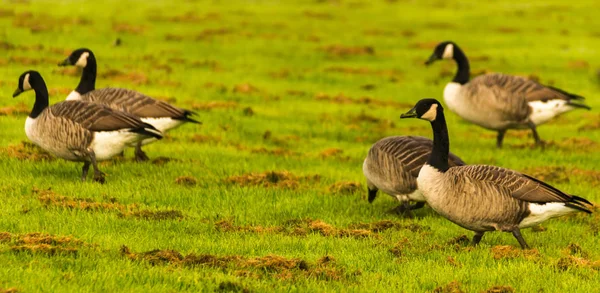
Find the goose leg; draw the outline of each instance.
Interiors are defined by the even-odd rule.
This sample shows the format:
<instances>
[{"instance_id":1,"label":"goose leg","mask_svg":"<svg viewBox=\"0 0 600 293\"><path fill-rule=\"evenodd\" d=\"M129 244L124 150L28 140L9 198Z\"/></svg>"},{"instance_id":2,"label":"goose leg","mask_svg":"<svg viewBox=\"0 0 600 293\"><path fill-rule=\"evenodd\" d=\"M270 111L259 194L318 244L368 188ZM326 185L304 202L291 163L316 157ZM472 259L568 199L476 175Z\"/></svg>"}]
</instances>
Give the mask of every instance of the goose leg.
<instances>
[{"instance_id":1,"label":"goose leg","mask_svg":"<svg viewBox=\"0 0 600 293\"><path fill-rule=\"evenodd\" d=\"M390 210L389 213L406 216L410 218L413 218L414 216L411 211L411 207L408 201L404 201L399 205L397 207Z\"/></svg>"},{"instance_id":2,"label":"goose leg","mask_svg":"<svg viewBox=\"0 0 600 293\"><path fill-rule=\"evenodd\" d=\"M533 131L532 132L535 142L536 146L543 146L544 144L544 143L540 138L538 134L536 129L536 125L531 121L529 121L528 124L529 128Z\"/></svg>"},{"instance_id":3,"label":"goose leg","mask_svg":"<svg viewBox=\"0 0 600 293\"><path fill-rule=\"evenodd\" d=\"M472 243L473 246L477 246L481 240L485 232L475 232L475 235L473 236Z\"/></svg>"},{"instance_id":4,"label":"goose leg","mask_svg":"<svg viewBox=\"0 0 600 293\"><path fill-rule=\"evenodd\" d=\"M86 181L87 176L91 163L86 161L83 166L82 169L82 175L81 180L82 182Z\"/></svg>"},{"instance_id":5,"label":"goose leg","mask_svg":"<svg viewBox=\"0 0 600 293\"><path fill-rule=\"evenodd\" d=\"M503 140L504 136L506 132L506 130L499 130L497 136L497 142L496 144L497 148L502 148Z\"/></svg>"},{"instance_id":6,"label":"goose leg","mask_svg":"<svg viewBox=\"0 0 600 293\"><path fill-rule=\"evenodd\" d=\"M512 232L513 236L517 239L520 244L523 250L524 249L529 249L529 247L522 236L519 228L515 228Z\"/></svg>"},{"instance_id":7,"label":"goose leg","mask_svg":"<svg viewBox=\"0 0 600 293\"><path fill-rule=\"evenodd\" d=\"M92 164L94 171L94 178L93 178L95 182L104 183L105 183L105 174L99 170L96 159L95 154L93 151L90 151L89 155L91 160L91 164Z\"/></svg>"},{"instance_id":8,"label":"goose leg","mask_svg":"<svg viewBox=\"0 0 600 293\"><path fill-rule=\"evenodd\" d=\"M149 158L146 154L141 148L141 142L142 141L138 142L135 148L135 157L138 162L148 161L149 159Z\"/></svg>"}]
</instances>

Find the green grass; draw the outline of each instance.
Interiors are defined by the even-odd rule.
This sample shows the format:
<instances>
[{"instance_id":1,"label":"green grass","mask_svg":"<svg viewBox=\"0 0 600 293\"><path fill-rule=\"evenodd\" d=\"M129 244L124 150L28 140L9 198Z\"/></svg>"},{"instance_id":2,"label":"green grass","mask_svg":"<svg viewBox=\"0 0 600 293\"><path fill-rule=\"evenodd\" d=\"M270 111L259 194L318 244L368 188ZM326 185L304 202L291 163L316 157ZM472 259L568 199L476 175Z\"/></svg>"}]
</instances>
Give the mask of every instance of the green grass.
<instances>
[{"instance_id":1,"label":"green grass","mask_svg":"<svg viewBox=\"0 0 600 293\"><path fill-rule=\"evenodd\" d=\"M187 125L169 133L168 139L145 147L149 156L177 159L163 165L131 162L132 149L125 154L128 160L102 163L101 168L107 175L107 184L79 183L80 164L58 160L49 161L19 160L8 151L27 139L23 130L25 114L0 116L0 232L11 232L12 240L0 240L0 288L31 292L137 291L142 292L208 291L245 288L251 291L315 291L414 292L431 291L457 280L462 291L478 292L494 286L510 286L518 292L593 292L599 287L598 265L569 265L569 244L579 245L581 262L600 260L597 217L581 215L548 221L543 232L524 231L524 237L540 254L495 259L494 252L501 245L519 246L511 234L487 233L479 247L449 244L456 236L473 234L436 215L429 207L416 212L416 219L403 219L385 212L397 204L383 193L372 205L367 202L361 163L371 144L383 137L394 135L432 135L428 125L420 120L400 121L398 117L421 97L441 98L443 87L455 70L452 62L439 62L429 68L423 65L437 41L455 40L471 59L472 69L536 76L542 81L587 97L591 108L600 109L598 76L600 35L597 1L541 1L486 3L479 1L192 1L119 1L104 3L59 1L7 2L0 9L0 107L12 107L22 102L31 107L34 95L30 92L11 100L19 75L30 68L40 71L52 91L51 103L60 102L78 82L78 76L65 74L56 66L71 50L85 46L95 51L100 75L113 69L126 76L98 77L97 87L120 86L135 89L154 97L173 98L180 107L193 108L211 101L234 101L234 107L197 111L201 126ZM541 138L554 143L544 151L525 147L534 143L528 132L508 131L502 151L495 148L495 134L460 120L455 114L447 114L452 151L470 163L486 163L537 174L564 191L598 202L600 132L598 110L572 112L538 128ZM325 266L338 274L339 278L313 277L301 269L273 272L268 269L158 263L131 259L119 252L123 244L136 253L159 249L177 250L184 255L240 256L246 259L274 255L305 260L311 270ZM309 229L307 235L296 235L288 222L295 219L320 220L338 229L387 220L421 229L391 229L362 238L326 236ZM320 175L320 180L299 181L297 188L242 186L226 182L227 177L269 171L289 171L296 176ZM66 243L78 253L14 252L19 235L36 232L76 238L86 243ZM40 192L50 188L55 196L137 206L133 208L78 209L39 201ZM137 218L129 213L138 210L179 210L185 218L160 220ZM365 97L394 104L333 103L316 97L341 95L357 99ZM375 54L336 55L326 52L329 46L372 48ZM346 181L363 183L360 192L335 195L329 186ZM222 221L248 227L243 231L225 231L216 227ZM175 183L179 176L195 177L196 185L186 186ZM366 69L368 74L337 73L331 68ZM321 156L322 152L333 147L344 151L336 156ZM233 90L244 83L259 90L248 93ZM334 265L317 265L323 255L335 258ZM380 119L377 123L358 119L362 114ZM254 231L282 225L284 231ZM189 12L186 22L172 20ZM123 41L121 46L112 46L117 37ZM240 269L251 273L241 277ZM60 249L64 244L49 242Z\"/></svg>"}]
</instances>

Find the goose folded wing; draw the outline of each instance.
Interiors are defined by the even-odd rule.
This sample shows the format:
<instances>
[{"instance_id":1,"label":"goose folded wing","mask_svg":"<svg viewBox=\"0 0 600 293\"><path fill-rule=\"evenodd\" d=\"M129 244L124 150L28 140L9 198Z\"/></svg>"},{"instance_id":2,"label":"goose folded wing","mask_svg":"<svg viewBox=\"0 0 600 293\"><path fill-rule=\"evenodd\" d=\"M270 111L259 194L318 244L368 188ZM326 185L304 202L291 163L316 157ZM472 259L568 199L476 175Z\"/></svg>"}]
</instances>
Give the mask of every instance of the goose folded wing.
<instances>
[{"instance_id":1,"label":"goose folded wing","mask_svg":"<svg viewBox=\"0 0 600 293\"><path fill-rule=\"evenodd\" d=\"M85 128L92 131L114 131L124 129L134 129L146 127L147 125L137 118L127 113L115 110L100 104L78 101L66 101L53 105L50 109L52 114L57 117L63 117L73 121L79 124Z\"/></svg>"},{"instance_id":2,"label":"goose folded wing","mask_svg":"<svg viewBox=\"0 0 600 293\"><path fill-rule=\"evenodd\" d=\"M165 102L157 100L151 99L150 103L139 104L135 107L132 107L131 112L132 113L140 117L160 118L165 117L176 119L180 119L185 117L186 111L175 107Z\"/></svg>"},{"instance_id":3,"label":"goose folded wing","mask_svg":"<svg viewBox=\"0 0 600 293\"><path fill-rule=\"evenodd\" d=\"M84 96L87 100L94 101L109 105L111 108L123 110L138 117L159 118L165 117L174 118L185 117L185 111L175 107L165 102L157 100L136 91L122 88L102 88L88 93Z\"/></svg>"},{"instance_id":4,"label":"goose folded wing","mask_svg":"<svg viewBox=\"0 0 600 293\"><path fill-rule=\"evenodd\" d=\"M468 88L467 94L475 99L480 108L493 113L498 113L503 120L508 121L521 122L528 118L531 110L525 95L522 91L521 86L523 86L522 79L518 77L501 74L486 74L475 78L468 84Z\"/></svg>"},{"instance_id":5,"label":"goose folded wing","mask_svg":"<svg viewBox=\"0 0 600 293\"><path fill-rule=\"evenodd\" d=\"M571 197L550 185L527 175L511 170L493 166L483 165L470 165L457 168L452 168L449 170L458 171L466 176L478 181L487 182L499 188L506 188L514 198L528 202L538 203L559 202L567 202L572 201Z\"/></svg>"},{"instance_id":6,"label":"goose folded wing","mask_svg":"<svg viewBox=\"0 0 600 293\"><path fill-rule=\"evenodd\" d=\"M386 142L387 146L383 144L382 148L385 149L404 165L404 168L410 172L412 176L417 177L422 166L427 162L433 146L433 141L427 138L418 136L403 136L399 137L395 137ZM448 162L451 167L465 165L463 161L452 153L450 153Z\"/></svg>"}]
</instances>

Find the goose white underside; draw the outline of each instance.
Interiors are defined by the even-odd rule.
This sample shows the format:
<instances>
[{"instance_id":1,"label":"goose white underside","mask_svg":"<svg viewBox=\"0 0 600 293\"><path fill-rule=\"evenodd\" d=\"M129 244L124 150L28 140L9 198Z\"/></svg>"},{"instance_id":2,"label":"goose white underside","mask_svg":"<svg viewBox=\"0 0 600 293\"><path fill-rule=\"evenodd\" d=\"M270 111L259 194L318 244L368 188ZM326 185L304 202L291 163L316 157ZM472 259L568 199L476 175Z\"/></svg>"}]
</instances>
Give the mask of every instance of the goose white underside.
<instances>
[{"instance_id":1,"label":"goose white underside","mask_svg":"<svg viewBox=\"0 0 600 293\"><path fill-rule=\"evenodd\" d=\"M536 125L539 125L547 122L557 116L564 113L575 109L575 107L568 105L566 100L550 100L546 102L538 101L529 102L528 105L532 108L532 112L530 116L531 121Z\"/></svg>"},{"instance_id":2,"label":"goose white underside","mask_svg":"<svg viewBox=\"0 0 600 293\"><path fill-rule=\"evenodd\" d=\"M81 94L74 90L75 91L73 91L67 96L66 100L70 101L73 100L81 100Z\"/></svg>"},{"instance_id":3,"label":"goose white underside","mask_svg":"<svg viewBox=\"0 0 600 293\"><path fill-rule=\"evenodd\" d=\"M164 118L139 118L144 122L150 124L160 131L163 134L170 130L179 126L184 123L184 121L172 119L173 118L162 117ZM159 140L151 136L151 138L147 138L142 141L142 146ZM130 145L131 146L136 146L137 142Z\"/></svg>"},{"instance_id":4,"label":"goose white underside","mask_svg":"<svg viewBox=\"0 0 600 293\"><path fill-rule=\"evenodd\" d=\"M134 133L127 130L118 130L120 131L100 132L96 132L90 146L94 152L98 161L105 160L109 159L116 155L120 153L124 150L126 146L136 143L140 138L140 134Z\"/></svg>"},{"instance_id":5,"label":"goose white underside","mask_svg":"<svg viewBox=\"0 0 600 293\"><path fill-rule=\"evenodd\" d=\"M426 202L425 198L419 190L418 189L413 192L408 194L399 195L397 194L396 193L395 198L399 201L401 202L412 201Z\"/></svg>"},{"instance_id":6,"label":"goose white underside","mask_svg":"<svg viewBox=\"0 0 600 293\"><path fill-rule=\"evenodd\" d=\"M561 216L577 211L573 209L568 207L563 203L555 203L538 204L534 203L530 203L529 207L531 214L521 221L518 228L525 228L537 225L549 219Z\"/></svg>"}]
</instances>

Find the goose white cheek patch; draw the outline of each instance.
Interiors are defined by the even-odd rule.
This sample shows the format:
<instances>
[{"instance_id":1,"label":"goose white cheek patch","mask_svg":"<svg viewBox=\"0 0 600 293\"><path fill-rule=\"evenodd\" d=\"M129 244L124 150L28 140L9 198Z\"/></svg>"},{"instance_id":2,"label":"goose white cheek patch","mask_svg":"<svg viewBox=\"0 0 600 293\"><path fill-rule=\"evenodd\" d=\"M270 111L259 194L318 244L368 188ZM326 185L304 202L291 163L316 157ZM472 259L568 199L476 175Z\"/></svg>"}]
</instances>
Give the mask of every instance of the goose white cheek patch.
<instances>
[{"instance_id":1,"label":"goose white cheek patch","mask_svg":"<svg viewBox=\"0 0 600 293\"><path fill-rule=\"evenodd\" d=\"M22 87L24 91L32 89L29 81L30 74L28 74L30 73L26 74L23 80L23 84Z\"/></svg>"},{"instance_id":2,"label":"goose white cheek patch","mask_svg":"<svg viewBox=\"0 0 600 293\"><path fill-rule=\"evenodd\" d=\"M443 56L441 56L445 59L452 59L453 57L453 44L447 44L444 50Z\"/></svg>"},{"instance_id":3,"label":"goose white cheek patch","mask_svg":"<svg viewBox=\"0 0 600 293\"><path fill-rule=\"evenodd\" d=\"M437 113L437 104L432 104L432 105L428 111L420 117L423 119L430 121L434 121L436 119Z\"/></svg>"},{"instance_id":4,"label":"goose white cheek patch","mask_svg":"<svg viewBox=\"0 0 600 293\"><path fill-rule=\"evenodd\" d=\"M85 53L82 53L78 60L75 64L75 66L83 68L86 67L87 63L87 58L89 57L89 53L87 52L83 52Z\"/></svg>"}]
</instances>

